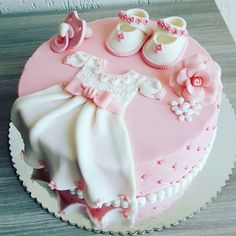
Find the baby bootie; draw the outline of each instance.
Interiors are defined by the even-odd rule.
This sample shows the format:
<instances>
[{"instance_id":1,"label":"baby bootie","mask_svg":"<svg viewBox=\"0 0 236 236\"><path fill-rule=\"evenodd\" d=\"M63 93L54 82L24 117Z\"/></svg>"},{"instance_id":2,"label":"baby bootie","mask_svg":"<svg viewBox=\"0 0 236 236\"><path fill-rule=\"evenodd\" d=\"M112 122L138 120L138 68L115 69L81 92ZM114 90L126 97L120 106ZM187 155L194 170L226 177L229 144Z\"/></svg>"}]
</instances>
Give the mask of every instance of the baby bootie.
<instances>
[{"instance_id":1,"label":"baby bootie","mask_svg":"<svg viewBox=\"0 0 236 236\"><path fill-rule=\"evenodd\" d=\"M141 9L130 9L130 10L118 12L119 22L113 30L107 39L105 44L108 51L112 54L116 56L130 56L135 54L141 49L149 34L149 30L148 26L149 20L149 15L145 10Z\"/></svg>"},{"instance_id":2,"label":"baby bootie","mask_svg":"<svg viewBox=\"0 0 236 236\"><path fill-rule=\"evenodd\" d=\"M183 18L176 16L165 18L157 21L157 30L153 35L145 44L142 50L142 55L145 62L152 67L159 69L169 69L177 62L181 59L184 53L188 43L188 32L186 29L186 22Z\"/></svg>"}]
</instances>

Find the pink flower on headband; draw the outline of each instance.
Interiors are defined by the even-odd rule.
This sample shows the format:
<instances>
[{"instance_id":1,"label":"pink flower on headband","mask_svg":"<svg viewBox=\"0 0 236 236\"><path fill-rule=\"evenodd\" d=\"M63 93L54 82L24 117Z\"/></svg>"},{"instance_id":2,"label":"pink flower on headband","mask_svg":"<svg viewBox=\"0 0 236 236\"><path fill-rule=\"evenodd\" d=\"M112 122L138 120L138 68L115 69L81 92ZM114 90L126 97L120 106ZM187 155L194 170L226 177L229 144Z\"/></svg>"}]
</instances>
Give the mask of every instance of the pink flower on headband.
<instances>
[{"instance_id":1,"label":"pink flower on headband","mask_svg":"<svg viewBox=\"0 0 236 236\"><path fill-rule=\"evenodd\" d=\"M209 105L214 103L217 97L217 95L222 88L221 77L221 69L219 65L215 62L211 60L206 56L198 54L190 57L176 64L172 71L169 83L177 95L184 97L187 101L194 101L200 103L200 102L204 105Z\"/></svg>"}]
</instances>

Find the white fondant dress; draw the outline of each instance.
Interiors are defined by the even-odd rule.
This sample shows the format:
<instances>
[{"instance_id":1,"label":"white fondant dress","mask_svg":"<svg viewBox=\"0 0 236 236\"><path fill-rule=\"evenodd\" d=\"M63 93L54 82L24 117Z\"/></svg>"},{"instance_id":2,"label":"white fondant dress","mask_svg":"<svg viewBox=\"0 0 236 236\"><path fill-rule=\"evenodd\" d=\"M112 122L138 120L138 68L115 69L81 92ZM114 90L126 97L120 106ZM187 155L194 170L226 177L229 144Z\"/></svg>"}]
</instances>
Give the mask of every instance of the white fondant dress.
<instances>
[{"instance_id":1,"label":"white fondant dress","mask_svg":"<svg viewBox=\"0 0 236 236\"><path fill-rule=\"evenodd\" d=\"M76 52L66 58L65 63L81 69L67 85L56 85L32 94L18 98L13 106L12 115L13 123L20 129L26 148L26 162L34 168L41 168L43 160L47 165L51 178L57 190L66 190L76 188L78 182L82 180L84 184L84 198L91 207L99 207L104 203L119 199L121 195L126 196L136 210L136 185L134 165L131 146L127 129L124 120L124 110L138 90L144 95L151 98L160 98L164 90L158 80L154 78L148 78L132 70L124 74L110 74L105 69L106 61L83 52ZM108 96L108 100L103 98Z\"/></svg>"}]
</instances>

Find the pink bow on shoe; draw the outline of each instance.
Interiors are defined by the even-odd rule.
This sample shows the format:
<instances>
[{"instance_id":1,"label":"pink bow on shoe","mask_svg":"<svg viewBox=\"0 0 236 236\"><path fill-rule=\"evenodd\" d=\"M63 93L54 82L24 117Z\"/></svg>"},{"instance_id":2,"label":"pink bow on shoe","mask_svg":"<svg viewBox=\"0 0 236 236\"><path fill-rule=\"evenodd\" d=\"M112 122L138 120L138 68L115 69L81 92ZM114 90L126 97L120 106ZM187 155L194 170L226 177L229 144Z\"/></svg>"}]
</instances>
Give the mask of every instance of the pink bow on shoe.
<instances>
[{"instance_id":1,"label":"pink bow on shoe","mask_svg":"<svg viewBox=\"0 0 236 236\"><path fill-rule=\"evenodd\" d=\"M124 108L122 105L115 101L114 96L113 94L107 91L103 90L99 90L99 91L94 88L91 87L86 84L79 79L77 78L73 78L64 88L65 90L71 94L75 96L82 96L86 98L97 106L101 108L106 109L113 113L118 114L123 114L124 112Z\"/></svg>"}]
</instances>

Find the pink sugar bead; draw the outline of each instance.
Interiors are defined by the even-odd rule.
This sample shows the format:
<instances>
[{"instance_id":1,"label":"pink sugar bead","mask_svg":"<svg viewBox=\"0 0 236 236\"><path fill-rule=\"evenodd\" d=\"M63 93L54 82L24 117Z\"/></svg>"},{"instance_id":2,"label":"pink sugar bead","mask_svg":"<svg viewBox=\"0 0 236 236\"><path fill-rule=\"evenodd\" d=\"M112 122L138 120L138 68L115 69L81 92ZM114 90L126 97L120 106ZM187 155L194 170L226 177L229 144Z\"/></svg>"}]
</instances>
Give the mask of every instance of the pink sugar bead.
<instances>
[{"instance_id":1,"label":"pink sugar bead","mask_svg":"<svg viewBox=\"0 0 236 236\"><path fill-rule=\"evenodd\" d=\"M144 182L147 178L147 175L143 174L141 177L141 178Z\"/></svg>"},{"instance_id":2,"label":"pink sugar bead","mask_svg":"<svg viewBox=\"0 0 236 236\"><path fill-rule=\"evenodd\" d=\"M187 150L191 150L192 148L192 146L191 145L187 145L186 148Z\"/></svg>"}]
</instances>

